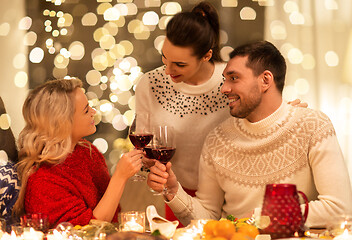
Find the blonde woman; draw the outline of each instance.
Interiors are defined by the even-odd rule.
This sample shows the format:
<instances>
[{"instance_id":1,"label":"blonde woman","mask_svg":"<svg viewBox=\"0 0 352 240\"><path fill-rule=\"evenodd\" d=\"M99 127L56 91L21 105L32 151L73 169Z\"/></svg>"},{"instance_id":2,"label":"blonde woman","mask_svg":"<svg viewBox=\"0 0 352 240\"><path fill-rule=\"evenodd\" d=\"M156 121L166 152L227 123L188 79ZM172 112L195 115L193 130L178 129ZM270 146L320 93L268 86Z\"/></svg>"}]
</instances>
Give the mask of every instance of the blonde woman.
<instances>
[{"instance_id":1,"label":"blonde woman","mask_svg":"<svg viewBox=\"0 0 352 240\"><path fill-rule=\"evenodd\" d=\"M30 92L23 106L23 114L26 124L18 138L19 154L18 172L23 185L14 208L16 214L21 215L25 213L43 213L48 215L50 227L54 227L61 222L70 222L74 225L87 225L92 218L106 221L117 221L117 214L119 210L119 202L127 180L141 168L141 160L143 152L139 150L134 150L123 155L119 161L111 179L103 155L89 142L82 138L92 134L97 130L93 118L96 111L90 107L82 88L82 82L76 78L68 80L57 80L49 81Z\"/></svg>"}]
</instances>

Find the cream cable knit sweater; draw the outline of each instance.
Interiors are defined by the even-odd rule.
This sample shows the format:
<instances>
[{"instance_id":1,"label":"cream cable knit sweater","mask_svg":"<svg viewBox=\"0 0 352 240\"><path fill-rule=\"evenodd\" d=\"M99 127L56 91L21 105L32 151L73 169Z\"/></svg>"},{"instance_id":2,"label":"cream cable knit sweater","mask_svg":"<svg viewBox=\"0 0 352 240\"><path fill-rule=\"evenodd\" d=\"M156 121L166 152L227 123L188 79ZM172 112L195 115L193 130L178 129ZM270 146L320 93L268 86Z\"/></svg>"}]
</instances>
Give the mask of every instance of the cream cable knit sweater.
<instances>
[{"instance_id":1,"label":"cream cable knit sweater","mask_svg":"<svg viewBox=\"0 0 352 240\"><path fill-rule=\"evenodd\" d=\"M200 162L198 191L196 198L191 198L180 188L173 200L168 203L182 223L188 225L191 219L209 218L218 219L227 215L232 214L237 217L249 216L254 208L261 207L264 195L265 185L271 183L291 183L297 185L297 189L303 191L309 199L309 212L306 226L317 227L325 226L332 217L336 215L351 212L352 204L352 194L347 169L332 124L327 116L321 112L306 108L294 107L282 102L279 109L265 119L255 123L251 123L244 119L230 118L217 127L207 136L203 149Z\"/></svg>"}]
</instances>

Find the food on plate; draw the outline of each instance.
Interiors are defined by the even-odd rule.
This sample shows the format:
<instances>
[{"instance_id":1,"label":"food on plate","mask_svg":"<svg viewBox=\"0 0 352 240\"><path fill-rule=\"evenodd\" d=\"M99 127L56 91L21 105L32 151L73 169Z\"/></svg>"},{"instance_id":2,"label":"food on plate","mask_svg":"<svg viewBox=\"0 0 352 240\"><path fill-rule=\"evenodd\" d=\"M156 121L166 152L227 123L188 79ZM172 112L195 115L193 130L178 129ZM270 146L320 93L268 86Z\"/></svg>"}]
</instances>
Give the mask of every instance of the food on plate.
<instances>
[{"instance_id":1,"label":"food on plate","mask_svg":"<svg viewBox=\"0 0 352 240\"><path fill-rule=\"evenodd\" d=\"M259 230L254 225L247 223L248 218L244 218L238 219L231 215L226 218L223 218L219 220L210 220L204 225L203 230L203 239L210 240L253 240L259 234Z\"/></svg>"}]
</instances>

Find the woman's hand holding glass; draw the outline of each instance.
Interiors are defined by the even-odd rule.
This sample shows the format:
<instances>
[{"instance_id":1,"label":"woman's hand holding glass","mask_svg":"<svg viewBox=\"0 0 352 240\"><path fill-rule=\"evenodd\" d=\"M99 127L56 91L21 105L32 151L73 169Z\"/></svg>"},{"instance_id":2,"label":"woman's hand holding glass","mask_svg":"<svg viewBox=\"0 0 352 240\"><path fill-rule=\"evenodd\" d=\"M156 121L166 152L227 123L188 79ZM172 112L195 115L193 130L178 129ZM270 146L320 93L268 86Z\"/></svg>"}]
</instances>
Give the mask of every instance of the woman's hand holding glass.
<instances>
[{"instance_id":1,"label":"woman's hand holding glass","mask_svg":"<svg viewBox=\"0 0 352 240\"><path fill-rule=\"evenodd\" d=\"M117 164L116 167L114 174L127 180L133 176L139 171L142 166L142 159L144 155L143 150L134 149L131 151L123 154Z\"/></svg>"}]
</instances>

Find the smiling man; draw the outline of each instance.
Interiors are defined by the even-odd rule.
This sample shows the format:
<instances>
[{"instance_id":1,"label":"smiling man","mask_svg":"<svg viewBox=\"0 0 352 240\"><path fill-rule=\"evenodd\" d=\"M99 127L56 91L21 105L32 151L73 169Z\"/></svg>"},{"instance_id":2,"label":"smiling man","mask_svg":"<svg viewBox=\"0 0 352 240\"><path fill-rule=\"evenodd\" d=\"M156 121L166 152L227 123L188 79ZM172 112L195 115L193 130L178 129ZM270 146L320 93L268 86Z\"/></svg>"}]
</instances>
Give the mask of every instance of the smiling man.
<instances>
[{"instance_id":1,"label":"smiling man","mask_svg":"<svg viewBox=\"0 0 352 240\"><path fill-rule=\"evenodd\" d=\"M294 107L284 102L282 98L282 91L284 86L286 70L285 59L274 45L266 41L262 41L237 47L230 55L231 58L223 72L225 79L221 91L228 97L230 112L233 117L226 120L209 133L205 141L202 152L199 169L199 183L196 197L191 197L184 192L178 183L169 163L165 166L156 162L148 177L148 185L159 192L164 183L174 194L165 196L168 204L183 224L188 224L193 219L207 218L218 219L227 215L231 214L238 218L250 216L255 208L261 207L264 195L265 185L275 183L287 183L294 184L307 195L309 202L309 211L306 223L309 227L325 227L332 217L351 212L352 202L352 192L348 174L332 123L324 113L306 108Z\"/></svg>"}]
</instances>

